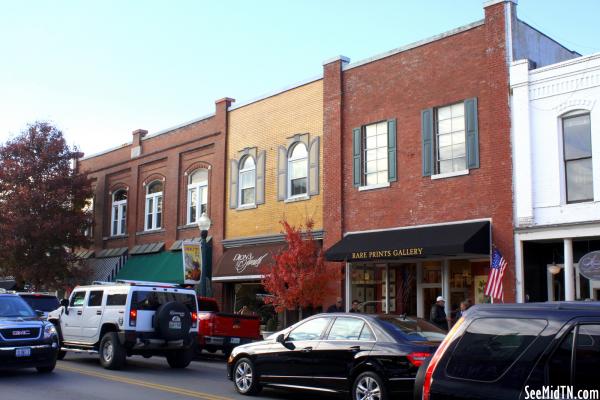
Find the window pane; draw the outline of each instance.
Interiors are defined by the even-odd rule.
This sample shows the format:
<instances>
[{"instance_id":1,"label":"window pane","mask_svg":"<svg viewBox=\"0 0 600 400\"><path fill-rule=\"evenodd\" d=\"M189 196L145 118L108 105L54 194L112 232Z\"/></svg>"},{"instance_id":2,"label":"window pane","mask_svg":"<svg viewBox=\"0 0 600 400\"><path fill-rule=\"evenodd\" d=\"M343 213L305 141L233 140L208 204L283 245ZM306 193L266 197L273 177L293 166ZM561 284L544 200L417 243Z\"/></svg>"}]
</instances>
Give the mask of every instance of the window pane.
<instances>
[{"instance_id":1,"label":"window pane","mask_svg":"<svg viewBox=\"0 0 600 400\"><path fill-rule=\"evenodd\" d=\"M316 318L302 324L294 329L290 334L287 339L288 341L309 340L316 340L320 338L323 331L327 326L329 322L330 318Z\"/></svg>"},{"instance_id":2,"label":"window pane","mask_svg":"<svg viewBox=\"0 0 600 400\"><path fill-rule=\"evenodd\" d=\"M197 209L195 205L191 205L189 208L189 218L188 223L192 223L196 222L196 211Z\"/></svg>"},{"instance_id":3,"label":"window pane","mask_svg":"<svg viewBox=\"0 0 600 400\"><path fill-rule=\"evenodd\" d=\"M88 302L88 306L93 307L101 306L102 303L103 291L91 291L89 297Z\"/></svg>"},{"instance_id":4,"label":"window pane","mask_svg":"<svg viewBox=\"0 0 600 400\"><path fill-rule=\"evenodd\" d=\"M153 198L149 198L151 199L147 199L147 208L146 206L147 221L146 226L147 224L147 229L151 229L153 224L152 222L153 220L154 205L153 204Z\"/></svg>"},{"instance_id":5,"label":"window pane","mask_svg":"<svg viewBox=\"0 0 600 400\"><path fill-rule=\"evenodd\" d=\"M127 207L126 205L122 205L121 220L121 234L125 234L126 228L126 223Z\"/></svg>"},{"instance_id":6,"label":"window pane","mask_svg":"<svg viewBox=\"0 0 600 400\"><path fill-rule=\"evenodd\" d=\"M460 116L462 117L454 118L452 120L452 131L455 132L460 131L464 131L465 127L464 117Z\"/></svg>"},{"instance_id":7,"label":"window pane","mask_svg":"<svg viewBox=\"0 0 600 400\"><path fill-rule=\"evenodd\" d=\"M366 163L366 173L369 174L375 172L377 172L377 161L370 161Z\"/></svg>"},{"instance_id":8,"label":"window pane","mask_svg":"<svg viewBox=\"0 0 600 400\"><path fill-rule=\"evenodd\" d=\"M455 349L446 367L446 373L452 377L482 381L493 381L499 378L514 361L518 359L545 328L547 324L547 320L535 319L522 319L480 318L471 323Z\"/></svg>"},{"instance_id":9,"label":"window pane","mask_svg":"<svg viewBox=\"0 0 600 400\"><path fill-rule=\"evenodd\" d=\"M464 131L460 131L452 134L452 140L453 144L465 143L465 133Z\"/></svg>"},{"instance_id":10,"label":"window pane","mask_svg":"<svg viewBox=\"0 0 600 400\"><path fill-rule=\"evenodd\" d=\"M206 203L207 205L208 189L205 187L200 190L201 196L200 194L201 200L201 204L205 205Z\"/></svg>"},{"instance_id":11,"label":"window pane","mask_svg":"<svg viewBox=\"0 0 600 400\"><path fill-rule=\"evenodd\" d=\"M387 159L388 153L387 147L383 147L385 148L380 148L376 150L377 154L377 159Z\"/></svg>"},{"instance_id":12,"label":"window pane","mask_svg":"<svg viewBox=\"0 0 600 400\"><path fill-rule=\"evenodd\" d=\"M438 135L438 143L439 147L443 147L448 146L452 144L452 135L448 134Z\"/></svg>"},{"instance_id":13,"label":"window pane","mask_svg":"<svg viewBox=\"0 0 600 400\"><path fill-rule=\"evenodd\" d=\"M453 164L452 160L447 160L449 161L440 161L439 166L439 173L443 174L444 173L453 172Z\"/></svg>"},{"instance_id":14,"label":"window pane","mask_svg":"<svg viewBox=\"0 0 600 400\"><path fill-rule=\"evenodd\" d=\"M445 147L440 147L439 150L439 159L442 160L452 159L452 146L447 146Z\"/></svg>"},{"instance_id":15,"label":"window pane","mask_svg":"<svg viewBox=\"0 0 600 400\"><path fill-rule=\"evenodd\" d=\"M370 150L366 151L366 160L367 162L372 161L377 159L377 154L378 150Z\"/></svg>"},{"instance_id":16,"label":"window pane","mask_svg":"<svg viewBox=\"0 0 600 400\"><path fill-rule=\"evenodd\" d=\"M242 165L241 169L245 169L254 168L255 166L254 159L251 157L246 157L243 162Z\"/></svg>"},{"instance_id":17,"label":"window pane","mask_svg":"<svg viewBox=\"0 0 600 400\"><path fill-rule=\"evenodd\" d=\"M566 164L567 198L568 202L591 200L593 199L593 185L592 162L592 158L569 161Z\"/></svg>"},{"instance_id":18,"label":"window pane","mask_svg":"<svg viewBox=\"0 0 600 400\"><path fill-rule=\"evenodd\" d=\"M443 134L450 133L451 131L452 124L450 119L446 119L448 120L440 120L438 124L438 132L439 134Z\"/></svg>"},{"instance_id":19,"label":"window pane","mask_svg":"<svg viewBox=\"0 0 600 400\"><path fill-rule=\"evenodd\" d=\"M86 292L85 291L81 291L73 294L71 298L70 305L72 307L80 307L84 305L84 300Z\"/></svg>"},{"instance_id":20,"label":"window pane","mask_svg":"<svg viewBox=\"0 0 600 400\"><path fill-rule=\"evenodd\" d=\"M366 136L367 138L373 136L375 136L377 133L376 125L370 125L366 126Z\"/></svg>"},{"instance_id":21,"label":"window pane","mask_svg":"<svg viewBox=\"0 0 600 400\"><path fill-rule=\"evenodd\" d=\"M366 185L372 185L377 184L377 173L366 174Z\"/></svg>"},{"instance_id":22,"label":"window pane","mask_svg":"<svg viewBox=\"0 0 600 400\"><path fill-rule=\"evenodd\" d=\"M290 169L290 179L300 178L308 176L307 175L307 161L305 160L297 160L299 161L295 161L291 162Z\"/></svg>"},{"instance_id":23,"label":"window pane","mask_svg":"<svg viewBox=\"0 0 600 400\"><path fill-rule=\"evenodd\" d=\"M441 120L449 119L451 116L450 107L442 107L437 110L438 121L443 121Z\"/></svg>"},{"instance_id":24,"label":"window pane","mask_svg":"<svg viewBox=\"0 0 600 400\"><path fill-rule=\"evenodd\" d=\"M466 158L462 157L464 158L457 158L453 160L453 171L463 171L467 169L466 166Z\"/></svg>"},{"instance_id":25,"label":"window pane","mask_svg":"<svg viewBox=\"0 0 600 400\"><path fill-rule=\"evenodd\" d=\"M254 170L249 171L241 173L240 178L240 184L242 189L254 187L254 179L255 181L254 174Z\"/></svg>"},{"instance_id":26,"label":"window pane","mask_svg":"<svg viewBox=\"0 0 600 400\"><path fill-rule=\"evenodd\" d=\"M378 135L382 135L382 134L387 136L387 121L385 121L377 124L377 133Z\"/></svg>"},{"instance_id":27,"label":"window pane","mask_svg":"<svg viewBox=\"0 0 600 400\"><path fill-rule=\"evenodd\" d=\"M199 169L194 172L190 175L189 182L191 184L197 184L206 183L208 179L208 171L205 169Z\"/></svg>"},{"instance_id":28,"label":"window pane","mask_svg":"<svg viewBox=\"0 0 600 400\"><path fill-rule=\"evenodd\" d=\"M157 212L162 212L162 196L158 196L160 197L157 197Z\"/></svg>"},{"instance_id":29,"label":"window pane","mask_svg":"<svg viewBox=\"0 0 600 400\"><path fill-rule=\"evenodd\" d=\"M253 204L254 202L254 188L250 188L246 189L243 189L242 192L242 202L241 202L243 205L248 204Z\"/></svg>"},{"instance_id":30,"label":"window pane","mask_svg":"<svg viewBox=\"0 0 600 400\"><path fill-rule=\"evenodd\" d=\"M580 116L563 119L564 152L565 156L565 160L570 160L576 158L591 157L591 138L590 117L589 114Z\"/></svg>"},{"instance_id":31,"label":"window pane","mask_svg":"<svg viewBox=\"0 0 600 400\"><path fill-rule=\"evenodd\" d=\"M384 183L388 181L388 175L387 171L382 171L378 172L378 182L376 183Z\"/></svg>"},{"instance_id":32,"label":"window pane","mask_svg":"<svg viewBox=\"0 0 600 400\"><path fill-rule=\"evenodd\" d=\"M359 340L364 341L374 341L375 339L375 337L373 333L369 327L365 324L362 330L360 335Z\"/></svg>"},{"instance_id":33,"label":"window pane","mask_svg":"<svg viewBox=\"0 0 600 400\"><path fill-rule=\"evenodd\" d=\"M369 149L375 149L377 146L377 137L375 136L371 136L373 137L367 137L366 142L366 148Z\"/></svg>"},{"instance_id":34,"label":"window pane","mask_svg":"<svg viewBox=\"0 0 600 400\"><path fill-rule=\"evenodd\" d=\"M290 159L296 159L307 158L308 155L306 147L303 143L300 143L295 145L290 156Z\"/></svg>"},{"instance_id":35,"label":"window pane","mask_svg":"<svg viewBox=\"0 0 600 400\"><path fill-rule=\"evenodd\" d=\"M458 144L454 144L452 148L452 154L454 158L459 157L465 157L465 155L466 147L464 143L460 143Z\"/></svg>"},{"instance_id":36,"label":"window pane","mask_svg":"<svg viewBox=\"0 0 600 400\"><path fill-rule=\"evenodd\" d=\"M464 103L459 103L452 105L451 108L452 117L461 116L465 115L464 114Z\"/></svg>"},{"instance_id":37,"label":"window pane","mask_svg":"<svg viewBox=\"0 0 600 400\"><path fill-rule=\"evenodd\" d=\"M584 387L589 388L593 387L598 388L598 373L597 369L600 364L600 325L581 325L577 334L575 362L575 384L578 389Z\"/></svg>"},{"instance_id":38,"label":"window pane","mask_svg":"<svg viewBox=\"0 0 600 400\"><path fill-rule=\"evenodd\" d=\"M387 134L377 135L377 146L380 147L387 147Z\"/></svg>"},{"instance_id":39,"label":"window pane","mask_svg":"<svg viewBox=\"0 0 600 400\"><path fill-rule=\"evenodd\" d=\"M549 360L546 365L548 380L547 384L558 385L570 385L571 367L572 346L573 338L573 332L570 332L563 340L560 345L555 351Z\"/></svg>"},{"instance_id":40,"label":"window pane","mask_svg":"<svg viewBox=\"0 0 600 400\"><path fill-rule=\"evenodd\" d=\"M306 178L298 178L300 179L296 179L291 182L291 195L293 196L297 195L306 194L307 192Z\"/></svg>"},{"instance_id":41,"label":"window pane","mask_svg":"<svg viewBox=\"0 0 600 400\"><path fill-rule=\"evenodd\" d=\"M118 190L114 195L114 201L122 201L127 199L127 191L123 190Z\"/></svg>"},{"instance_id":42,"label":"window pane","mask_svg":"<svg viewBox=\"0 0 600 400\"><path fill-rule=\"evenodd\" d=\"M162 183L159 181L154 181L149 185L147 194L148 193L149 194L155 193L162 192Z\"/></svg>"},{"instance_id":43,"label":"window pane","mask_svg":"<svg viewBox=\"0 0 600 400\"><path fill-rule=\"evenodd\" d=\"M162 224L162 213L160 212L159 211L156 215L156 226L153 228L161 228Z\"/></svg>"},{"instance_id":44,"label":"window pane","mask_svg":"<svg viewBox=\"0 0 600 400\"><path fill-rule=\"evenodd\" d=\"M387 159L388 158L384 159L377 160L377 169L379 172L383 171L387 171Z\"/></svg>"},{"instance_id":45,"label":"window pane","mask_svg":"<svg viewBox=\"0 0 600 400\"><path fill-rule=\"evenodd\" d=\"M359 340L360 335L364 325L364 323L362 320L355 318L337 318L334 323L327 337L327 340Z\"/></svg>"}]
</instances>

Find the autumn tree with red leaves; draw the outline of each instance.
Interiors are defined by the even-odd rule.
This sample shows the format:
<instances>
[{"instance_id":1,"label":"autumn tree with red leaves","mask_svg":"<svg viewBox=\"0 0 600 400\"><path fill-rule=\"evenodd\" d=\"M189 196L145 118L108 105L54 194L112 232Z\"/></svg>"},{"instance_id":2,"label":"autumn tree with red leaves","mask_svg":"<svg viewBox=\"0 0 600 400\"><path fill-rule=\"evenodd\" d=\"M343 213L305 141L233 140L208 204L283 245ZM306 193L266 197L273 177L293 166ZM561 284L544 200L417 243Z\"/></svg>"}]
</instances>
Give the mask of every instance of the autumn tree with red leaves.
<instances>
[{"instance_id":1,"label":"autumn tree with red leaves","mask_svg":"<svg viewBox=\"0 0 600 400\"><path fill-rule=\"evenodd\" d=\"M340 272L338 268L326 266L321 249L313 235L313 228L314 224L312 220L307 220L304 232L302 226L296 227L292 226L286 221L281 222L284 230L287 248L278 253L273 255L274 263L261 267L262 283L266 291L272 295L265 298L265 303L273 305L277 311L302 309L308 307L319 307L329 295L331 282L340 280Z\"/></svg>"},{"instance_id":2,"label":"autumn tree with red leaves","mask_svg":"<svg viewBox=\"0 0 600 400\"><path fill-rule=\"evenodd\" d=\"M75 275L81 271L73 254L73 249L90 245L84 231L92 225L91 211L86 211L86 205L92 195L90 179L74 170L72 161L82 156L77 150L69 148L60 130L46 122L38 122L31 125L19 135L0 146L0 276L12 276L21 284L28 283L37 288L57 288L63 286Z\"/></svg>"}]
</instances>

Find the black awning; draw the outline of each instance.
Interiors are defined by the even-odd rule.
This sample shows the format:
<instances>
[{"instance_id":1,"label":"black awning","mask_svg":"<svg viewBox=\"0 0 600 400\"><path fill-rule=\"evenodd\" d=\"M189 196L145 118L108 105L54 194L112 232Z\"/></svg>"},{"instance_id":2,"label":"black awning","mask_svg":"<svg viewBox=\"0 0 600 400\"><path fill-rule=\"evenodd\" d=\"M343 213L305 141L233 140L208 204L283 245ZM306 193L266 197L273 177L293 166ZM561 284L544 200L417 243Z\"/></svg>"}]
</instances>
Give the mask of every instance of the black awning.
<instances>
[{"instance_id":1,"label":"black awning","mask_svg":"<svg viewBox=\"0 0 600 400\"><path fill-rule=\"evenodd\" d=\"M340 241L326 251L326 260L331 261L358 261L388 259L443 257L454 256L490 256L490 221L485 221L458 223L386 230L348 234Z\"/></svg>"}]
</instances>

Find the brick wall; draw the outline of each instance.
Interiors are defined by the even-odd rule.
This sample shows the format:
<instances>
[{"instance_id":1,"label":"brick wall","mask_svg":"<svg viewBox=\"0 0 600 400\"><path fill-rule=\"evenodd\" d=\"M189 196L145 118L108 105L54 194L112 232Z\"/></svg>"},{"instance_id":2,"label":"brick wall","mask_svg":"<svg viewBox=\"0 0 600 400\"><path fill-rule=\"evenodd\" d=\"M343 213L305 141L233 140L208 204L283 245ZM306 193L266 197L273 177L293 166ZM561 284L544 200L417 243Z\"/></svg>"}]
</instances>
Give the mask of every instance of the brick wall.
<instances>
[{"instance_id":1,"label":"brick wall","mask_svg":"<svg viewBox=\"0 0 600 400\"><path fill-rule=\"evenodd\" d=\"M228 169L225 205L226 209L226 224L225 237L228 239L281 233L282 228L278 221L285 220L294 225L304 224L307 217L312 218L315 223L315 230L322 229L322 205L323 191L307 200L288 203L277 200L277 150L280 145L287 146L288 139L296 134L309 133L311 139L322 136L323 124L323 87L322 80L318 80L230 111L228 115L228 159L239 159L238 152L246 148L256 147L258 152L266 150L265 187L265 202L252 209L238 210L229 208L229 196L231 195L229 185L230 175ZM320 167L323 163L323 146L321 142ZM319 175L320 187L323 177L323 168Z\"/></svg>"},{"instance_id":2,"label":"brick wall","mask_svg":"<svg viewBox=\"0 0 600 400\"><path fill-rule=\"evenodd\" d=\"M340 72L341 62L337 61L324 65L324 140L326 153L324 190L326 194L324 204L325 248L340 240L343 232L387 228L481 218L492 218L493 242L508 260L509 268L505 279L506 301L514 301L514 255L512 235L512 184L508 76L505 47L504 2L485 8L485 24ZM436 180L422 176L421 133L421 110L459 102L472 97L478 98L480 169L471 169L468 175ZM352 163L352 128L392 118L397 118L397 181L387 188L360 192L353 186Z\"/></svg>"}]
</instances>

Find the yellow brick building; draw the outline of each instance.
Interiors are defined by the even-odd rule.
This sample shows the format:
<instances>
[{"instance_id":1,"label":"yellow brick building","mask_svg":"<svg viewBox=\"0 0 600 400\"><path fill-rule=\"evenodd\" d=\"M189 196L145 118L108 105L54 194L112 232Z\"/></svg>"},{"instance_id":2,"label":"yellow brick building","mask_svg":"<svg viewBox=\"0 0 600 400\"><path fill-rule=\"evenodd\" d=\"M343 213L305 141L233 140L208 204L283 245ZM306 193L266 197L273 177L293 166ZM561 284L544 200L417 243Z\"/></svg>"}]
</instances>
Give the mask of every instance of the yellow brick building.
<instances>
[{"instance_id":1,"label":"yellow brick building","mask_svg":"<svg viewBox=\"0 0 600 400\"><path fill-rule=\"evenodd\" d=\"M265 315L265 308L260 299L264 291L260 283L261 267L272 263L272 256L285 246L280 221L285 220L294 226L305 225L308 217L314 221L314 232L317 239L322 239L323 217L322 169L323 91L322 79L318 79L249 103L233 107L228 111L227 148L226 199L224 253L215 268L212 281L216 284L221 283L225 310L238 311L245 306L251 311L261 315L263 324L276 319L275 315Z\"/></svg>"}]
</instances>

